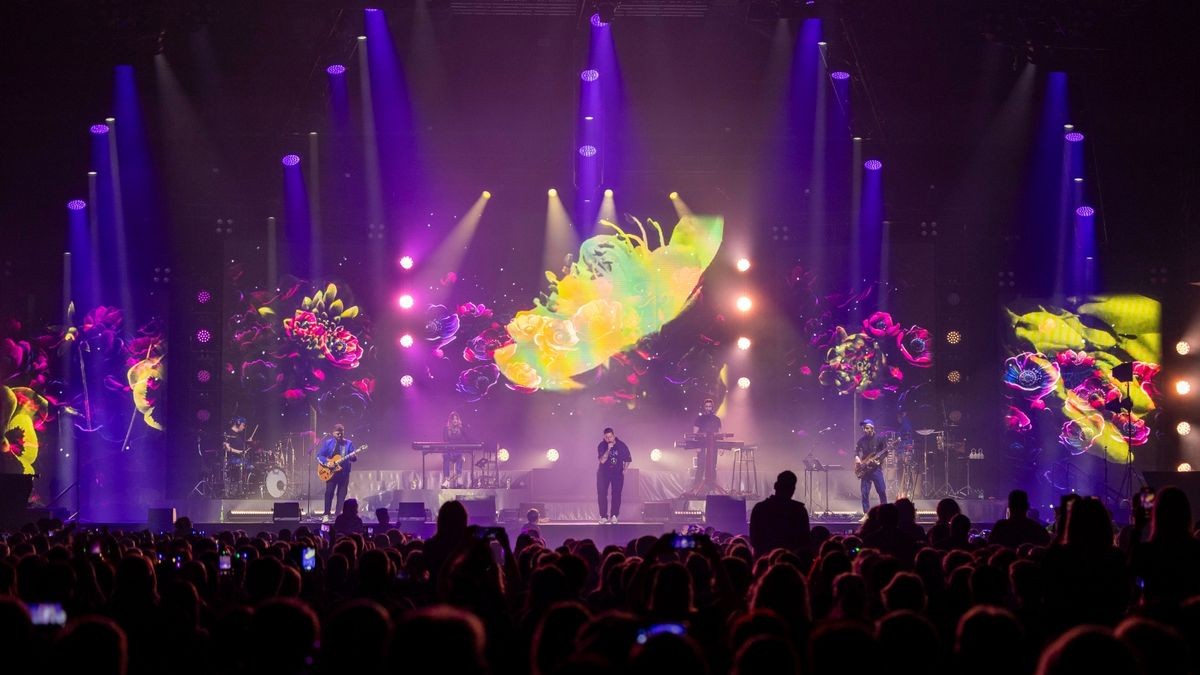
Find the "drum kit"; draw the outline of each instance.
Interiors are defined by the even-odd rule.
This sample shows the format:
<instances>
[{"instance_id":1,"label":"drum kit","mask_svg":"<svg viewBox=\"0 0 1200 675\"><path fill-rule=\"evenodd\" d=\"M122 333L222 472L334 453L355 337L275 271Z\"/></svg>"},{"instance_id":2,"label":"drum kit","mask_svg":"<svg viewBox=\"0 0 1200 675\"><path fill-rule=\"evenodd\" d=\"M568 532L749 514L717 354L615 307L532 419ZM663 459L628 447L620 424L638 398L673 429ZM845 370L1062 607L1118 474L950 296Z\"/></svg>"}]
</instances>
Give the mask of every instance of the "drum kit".
<instances>
[{"instance_id":1,"label":"drum kit","mask_svg":"<svg viewBox=\"0 0 1200 675\"><path fill-rule=\"evenodd\" d=\"M205 478L197 487L197 491L208 497L232 499L258 498L263 499L298 498L301 488L300 473L306 465L304 458L305 449L312 446L312 432L289 434L272 446L251 440L244 443L244 449L235 448L229 443L223 443L221 448L202 453L205 461Z\"/></svg>"},{"instance_id":2,"label":"drum kit","mask_svg":"<svg viewBox=\"0 0 1200 675\"><path fill-rule=\"evenodd\" d=\"M982 452L974 451L968 454L965 442L947 440L945 431L933 429L918 429L912 434L902 434L889 430L883 430L878 433L885 440L888 450L884 464L888 483L897 487L899 496L914 499L937 499L945 497L973 497L978 491L970 485L970 461L984 458ZM956 469L962 460L966 462L966 486L956 489L951 482L952 474L963 472ZM934 481L939 478L943 481L939 484Z\"/></svg>"}]
</instances>

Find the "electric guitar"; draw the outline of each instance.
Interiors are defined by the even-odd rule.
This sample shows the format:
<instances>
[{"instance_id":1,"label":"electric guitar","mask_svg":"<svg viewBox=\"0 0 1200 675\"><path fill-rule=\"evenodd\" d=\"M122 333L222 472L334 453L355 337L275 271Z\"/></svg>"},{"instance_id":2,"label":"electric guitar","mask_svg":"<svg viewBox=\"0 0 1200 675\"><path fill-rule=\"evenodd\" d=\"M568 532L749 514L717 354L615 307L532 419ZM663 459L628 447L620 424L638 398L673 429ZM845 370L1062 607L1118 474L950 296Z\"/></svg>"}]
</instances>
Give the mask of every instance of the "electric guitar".
<instances>
[{"instance_id":1,"label":"electric guitar","mask_svg":"<svg viewBox=\"0 0 1200 675\"><path fill-rule=\"evenodd\" d=\"M331 479L334 475L342 470L342 464L347 461L368 449L368 445L362 445L344 456L339 454L335 454L329 459L325 465L318 464L317 469L317 475L321 481L326 482Z\"/></svg>"},{"instance_id":2,"label":"electric guitar","mask_svg":"<svg viewBox=\"0 0 1200 675\"><path fill-rule=\"evenodd\" d=\"M861 479L868 474L880 466L882 460L888 450L887 444L863 458L861 462L857 463L854 468L856 478Z\"/></svg>"}]
</instances>

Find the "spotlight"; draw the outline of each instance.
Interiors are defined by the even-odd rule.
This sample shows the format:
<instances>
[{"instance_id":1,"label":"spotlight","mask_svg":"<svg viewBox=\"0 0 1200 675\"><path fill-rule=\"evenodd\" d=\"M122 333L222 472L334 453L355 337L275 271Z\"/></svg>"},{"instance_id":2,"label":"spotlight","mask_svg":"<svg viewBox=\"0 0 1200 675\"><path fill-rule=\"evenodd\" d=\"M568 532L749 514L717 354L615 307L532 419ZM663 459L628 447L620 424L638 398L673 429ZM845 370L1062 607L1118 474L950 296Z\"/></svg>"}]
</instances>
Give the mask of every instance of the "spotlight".
<instances>
[{"instance_id":1,"label":"spotlight","mask_svg":"<svg viewBox=\"0 0 1200 675\"><path fill-rule=\"evenodd\" d=\"M596 155L598 151L596 147L592 145L584 145L579 147L578 152L582 157L588 158L592 157Z\"/></svg>"},{"instance_id":2,"label":"spotlight","mask_svg":"<svg viewBox=\"0 0 1200 675\"><path fill-rule=\"evenodd\" d=\"M595 69L586 69L581 72L580 76L582 81L589 82L593 82L599 79L599 71Z\"/></svg>"},{"instance_id":3,"label":"spotlight","mask_svg":"<svg viewBox=\"0 0 1200 675\"><path fill-rule=\"evenodd\" d=\"M653 448L650 453L650 458L652 462L659 462L662 460L663 454L662 450L658 448Z\"/></svg>"},{"instance_id":4,"label":"spotlight","mask_svg":"<svg viewBox=\"0 0 1200 675\"><path fill-rule=\"evenodd\" d=\"M107 134L110 130L109 126L105 124L95 124L90 127L90 131L92 134L99 135Z\"/></svg>"},{"instance_id":5,"label":"spotlight","mask_svg":"<svg viewBox=\"0 0 1200 675\"><path fill-rule=\"evenodd\" d=\"M413 346L414 342L414 338L409 334L405 334L400 337L399 344L404 348L409 348Z\"/></svg>"},{"instance_id":6,"label":"spotlight","mask_svg":"<svg viewBox=\"0 0 1200 675\"><path fill-rule=\"evenodd\" d=\"M1190 434L1192 429L1189 422L1184 421L1178 423L1176 427L1177 433L1181 436L1185 436Z\"/></svg>"},{"instance_id":7,"label":"spotlight","mask_svg":"<svg viewBox=\"0 0 1200 675\"><path fill-rule=\"evenodd\" d=\"M1187 462L1182 462L1177 466L1176 471L1179 472L1190 472L1193 470L1191 465Z\"/></svg>"},{"instance_id":8,"label":"spotlight","mask_svg":"<svg viewBox=\"0 0 1200 675\"><path fill-rule=\"evenodd\" d=\"M614 193L612 189L606 189L604 192L604 196L607 197L613 197Z\"/></svg>"},{"instance_id":9,"label":"spotlight","mask_svg":"<svg viewBox=\"0 0 1200 675\"><path fill-rule=\"evenodd\" d=\"M196 418L198 422L204 423L208 422L211 418L211 413L208 409L201 408L196 411Z\"/></svg>"},{"instance_id":10,"label":"spotlight","mask_svg":"<svg viewBox=\"0 0 1200 675\"><path fill-rule=\"evenodd\" d=\"M737 381L737 386L741 389L748 389L751 383L749 378L742 376Z\"/></svg>"},{"instance_id":11,"label":"spotlight","mask_svg":"<svg viewBox=\"0 0 1200 675\"><path fill-rule=\"evenodd\" d=\"M195 339L197 343L203 344L207 344L211 342L213 338L212 332L206 328L199 328L195 334Z\"/></svg>"},{"instance_id":12,"label":"spotlight","mask_svg":"<svg viewBox=\"0 0 1200 675\"><path fill-rule=\"evenodd\" d=\"M751 266L749 259L743 257L737 260L736 265L736 269L741 272L745 272L749 270Z\"/></svg>"},{"instance_id":13,"label":"spotlight","mask_svg":"<svg viewBox=\"0 0 1200 675\"><path fill-rule=\"evenodd\" d=\"M490 199L492 197L492 193L490 193L490 191L485 190L481 193L481 197L486 200Z\"/></svg>"},{"instance_id":14,"label":"spotlight","mask_svg":"<svg viewBox=\"0 0 1200 675\"><path fill-rule=\"evenodd\" d=\"M1095 212L1093 207L1084 205L1079 207L1075 210L1076 215L1083 217L1090 217L1094 216Z\"/></svg>"},{"instance_id":15,"label":"spotlight","mask_svg":"<svg viewBox=\"0 0 1200 675\"><path fill-rule=\"evenodd\" d=\"M851 77L849 73L845 71L833 71L830 76L834 80L847 80Z\"/></svg>"},{"instance_id":16,"label":"spotlight","mask_svg":"<svg viewBox=\"0 0 1200 675\"><path fill-rule=\"evenodd\" d=\"M962 336L960 332L956 330L952 330L946 333L945 339L948 344L952 345L956 345L960 343L962 339Z\"/></svg>"},{"instance_id":17,"label":"spotlight","mask_svg":"<svg viewBox=\"0 0 1200 675\"><path fill-rule=\"evenodd\" d=\"M400 383L404 388L408 388L413 386L414 382L414 378L410 375L405 374L400 379Z\"/></svg>"},{"instance_id":18,"label":"spotlight","mask_svg":"<svg viewBox=\"0 0 1200 675\"><path fill-rule=\"evenodd\" d=\"M412 269L414 265L414 259L410 256L406 255L401 257L399 263L402 268L406 270Z\"/></svg>"},{"instance_id":19,"label":"spotlight","mask_svg":"<svg viewBox=\"0 0 1200 675\"><path fill-rule=\"evenodd\" d=\"M400 308L405 309L409 309L413 307L414 303L414 298L409 294L405 294L399 297L398 303Z\"/></svg>"},{"instance_id":20,"label":"spotlight","mask_svg":"<svg viewBox=\"0 0 1200 675\"><path fill-rule=\"evenodd\" d=\"M212 374L211 371L201 368L196 373L196 378L198 382L202 384L206 384L210 382L212 378Z\"/></svg>"},{"instance_id":21,"label":"spotlight","mask_svg":"<svg viewBox=\"0 0 1200 675\"><path fill-rule=\"evenodd\" d=\"M864 168L871 171L877 171L882 169L882 162L875 159L871 159L864 162Z\"/></svg>"},{"instance_id":22,"label":"spotlight","mask_svg":"<svg viewBox=\"0 0 1200 675\"><path fill-rule=\"evenodd\" d=\"M558 451L554 448L549 448L546 453L546 459L550 462L557 462L560 456Z\"/></svg>"},{"instance_id":23,"label":"spotlight","mask_svg":"<svg viewBox=\"0 0 1200 675\"><path fill-rule=\"evenodd\" d=\"M736 301L736 308L742 312L748 312L753 306L752 300L747 296L739 296Z\"/></svg>"},{"instance_id":24,"label":"spotlight","mask_svg":"<svg viewBox=\"0 0 1200 675\"><path fill-rule=\"evenodd\" d=\"M289 154L284 156L281 160L282 164L289 167L295 166L300 163L300 156L293 154Z\"/></svg>"},{"instance_id":25,"label":"spotlight","mask_svg":"<svg viewBox=\"0 0 1200 675\"><path fill-rule=\"evenodd\" d=\"M817 41L817 46L822 47L826 47L827 45L827 41Z\"/></svg>"},{"instance_id":26,"label":"spotlight","mask_svg":"<svg viewBox=\"0 0 1200 675\"><path fill-rule=\"evenodd\" d=\"M751 340L747 337L739 337L736 344L739 349L744 351L749 349L751 345Z\"/></svg>"},{"instance_id":27,"label":"spotlight","mask_svg":"<svg viewBox=\"0 0 1200 675\"><path fill-rule=\"evenodd\" d=\"M1064 139L1068 142L1075 143L1083 141L1085 137L1082 133L1072 131L1065 134Z\"/></svg>"},{"instance_id":28,"label":"spotlight","mask_svg":"<svg viewBox=\"0 0 1200 675\"><path fill-rule=\"evenodd\" d=\"M367 40L367 36L363 35L361 35L357 37L357 40L361 42L361 41L365 41Z\"/></svg>"},{"instance_id":29,"label":"spotlight","mask_svg":"<svg viewBox=\"0 0 1200 675\"><path fill-rule=\"evenodd\" d=\"M70 200L67 204L67 208L74 211L77 211L85 209L87 205L85 201L79 199Z\"/></svg>"},{"instance_id":30,"label":"spotlight","mask_svg":"<svg viewBox=\"0 0 1200 675\"><path fill-rule=\"evenodd\" d=\"M1175 347L1177 354L1182 355L1189 355L1191 347L1187 341L1178 341Z\"/></svg>"},{"instance_id":31,"label":"spotlight","mask_svg":"<svg viewBox=\"0 0 1200 675\"><path fill-rule=\"evenodd\" d=\"M1064 131L1070 131L1074 129L1074 125L1072 124L1064 124L1063 129L1064 127Z\"/></svg>"},{"instance_id":32,"label":"spotlight","mask_svg":"<svg viewBox=\"0 0 1200 675\"><path fill-rule=\"evenodd\" d=\"M335 76L344 74L346 70L345 65L334 64L327 67L326 70L327 74Z\"/></svg>"},{"instance_id":33,"label":"spotlight","mask_svg":"<svg viewBox=\"0 0 1200 675\"><path fill-rule=\"evenodd\" d=\"M1176 392L1180 395L1186 395L1190 393L1192 388L1190 382L1186 380L1180 380L1175 382L1175 388Z\"/></svg>"},{"instance_id":34,"label":"spotlight","mask_svg":"<svg viewBox=\"0 0 1200 675\"><path fill-rule=\"evenodd\" d=\"M599 13L593 13L590 18L590 24L594 27L603 27L608 25L607 21L604 21Z\"/></svg>"},{"instance_id":35,"label":"spotlight","mask_svg":"<svg viewBox=\"0 0 1200 675\"><path fill-rule=\"evenodd\" d=\"M208 304L213 298L212 293L206 289L202 289L197 292L196 297L196 303L203 305Z\"/></svg>"},{"instance_id":36,"label":"spotlight","mask_svg":"<svg viewBox=\"0 0 1200 675\"><path fill-rule=\"evenodd\" d=\"M674 191L669 194L669 199L673 201L679 199L679 193Z\"/></svg>"},{"instance_id":37,"label":"spotlight","mask_svg":"<svg viewBox=\"0 0 1200 675\"><path fill-rule=\"evenodd\" d=\"M554 188L550 188L547 193L549 197L553 198L558 196L558 191Z\"/></svg>"},{"instance_id":38,"label":"spotlight","mask_svg":"<svg viewBox=\"0 0 1200 675\"><path fill-rule=\"evenodd\" d=\"M502 463L509 461L510 457L509 449L504 448L500 448L497 452L497 460Z\"/></svg>"},{"instance_id":39,"label":"spotlight","mask_svg":"<svg viewBox=\"0 0 1200 675\"><path fill-rule=\"evenodd\" d=\"M952 370L947 373L946 378L949 383L953 384L957 384L961 382L962 378L961 372L957 370Z\"/></svg>"},{"instance_id":40,"label":"spotlight","mask_svg":"<svg viewBox=\"0 0 1200 675\"><path fill-rule=\"evenodd\" d=\"M110 126L114 124L116 120L115 121L115 117L106 117L104 121Z\"/></svg>"},{"instance_id":41,"label":"spotlight","mask_svg":"<svg viewBox=\"0 0 1200 675\"><path fill-rule=\"evenodd\" d=\"M1080 177L1075 177L1073 180L1074 183L1082 183L1084 182L1084 178Z\"/></svg>"}]
</instances>

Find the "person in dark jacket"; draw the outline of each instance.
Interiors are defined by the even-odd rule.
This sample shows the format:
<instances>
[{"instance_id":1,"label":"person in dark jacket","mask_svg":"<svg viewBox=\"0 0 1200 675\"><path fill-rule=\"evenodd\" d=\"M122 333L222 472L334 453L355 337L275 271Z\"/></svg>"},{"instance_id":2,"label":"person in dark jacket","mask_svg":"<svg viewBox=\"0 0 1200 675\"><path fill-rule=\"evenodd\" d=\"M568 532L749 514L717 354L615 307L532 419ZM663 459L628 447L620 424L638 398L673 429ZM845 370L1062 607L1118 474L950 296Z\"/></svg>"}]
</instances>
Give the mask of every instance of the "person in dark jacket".
<instances>
[{"instance_id":1,"label":"person in dark jacket","mask_svg":"<svg viewBox=\"0 0 1200 675\"><path fill-rule=\"evenodd\" d=\"M614 430L610 427L603 430L603 439L597 446L598 460L597 487L600 524L617 523L619 514L624 479L623 470L631 463L632 459L628 446L616 436ZM611 487L611 510L609 504L609 493Z\"/></svg>"},{"instance_id":2,"label":"person in dark jacket","mask_svg":"<svg viewBox=\"0 0 1200 675\"><path fill-rule=\"evenodd\" d=\"M754 555L760 557L779 547L794 552L799 552L808 549L810 541L810 531L809 516L804 503L792 499L796 489L797 477L795 473L785 470L779 474L774 485L774 494L754 506L750 519L750 537Z\"/></svg>"}]
</instances>

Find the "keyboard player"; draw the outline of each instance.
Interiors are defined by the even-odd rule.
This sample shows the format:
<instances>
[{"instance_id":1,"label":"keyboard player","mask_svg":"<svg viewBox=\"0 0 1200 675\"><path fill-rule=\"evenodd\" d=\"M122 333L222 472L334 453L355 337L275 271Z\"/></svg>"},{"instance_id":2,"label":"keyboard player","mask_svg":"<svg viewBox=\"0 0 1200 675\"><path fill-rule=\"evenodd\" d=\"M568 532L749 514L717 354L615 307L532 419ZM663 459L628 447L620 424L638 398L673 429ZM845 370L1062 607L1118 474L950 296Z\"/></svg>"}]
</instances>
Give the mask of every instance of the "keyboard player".
<instances>
[{"instance_id":1,"label":"keyboard player","mask_svg":"<svg viewBox=\"0 0 1200 675\"><path fill-rule=\"evenodd\" d=\"M462 487L461 483L463 475L464 461L464 453L458 452L444 452L443 457L443 481L441 485L442 489ZM466 444L471 442L467 434L467 429L458 411L452 411L449 415L443 430L443 441L447 443Z\"/></svg>"}]
</instances>

